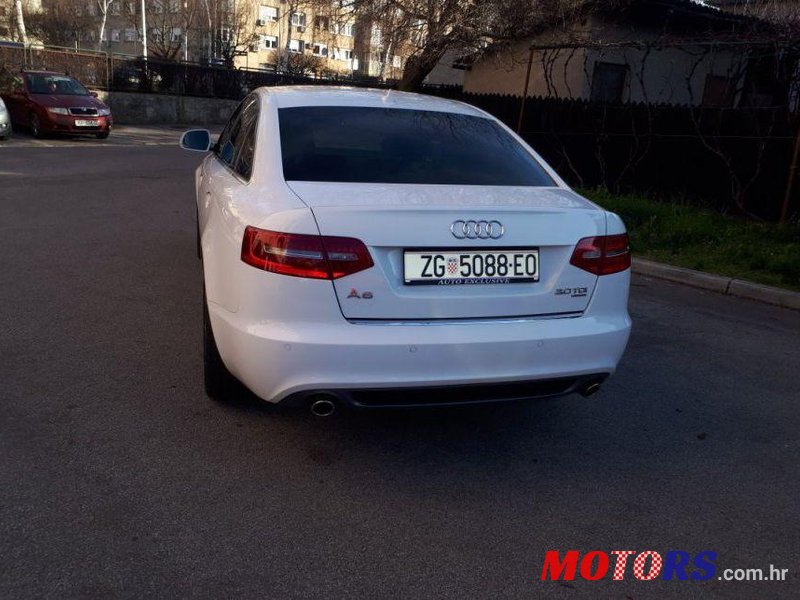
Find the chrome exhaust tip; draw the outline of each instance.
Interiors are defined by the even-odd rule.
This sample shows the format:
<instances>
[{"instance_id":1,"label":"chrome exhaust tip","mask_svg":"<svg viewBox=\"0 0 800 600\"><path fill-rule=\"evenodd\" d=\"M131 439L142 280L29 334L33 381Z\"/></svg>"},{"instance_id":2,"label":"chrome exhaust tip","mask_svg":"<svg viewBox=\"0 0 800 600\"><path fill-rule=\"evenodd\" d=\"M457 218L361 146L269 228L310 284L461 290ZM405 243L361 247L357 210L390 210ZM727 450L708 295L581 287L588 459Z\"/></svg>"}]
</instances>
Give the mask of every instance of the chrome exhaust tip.
<instances>
[{"instance_id":1,"label":"chrome exhaust tip","mask_svg":"<svg viewBox=\"0 0 800 600\"><path fill-rule=\"evenodd\" d=\"M601 387L601 382L595 381L587 384L580 390L580 394L584 397L589 397L593 395L599 391Z\"/></svg>"},{"instance_id":2,"label":"chrome exhaust tip","mask_svg":"<svg viewBox=\"0 0 800 600\"><path fill-rule=\"evenodd\" d=\"M333 399L326 397L318 397L310 403L310 410L311 414L317 417L330 417L337 411L337 404Z\"/></svg>"}]
</instances>

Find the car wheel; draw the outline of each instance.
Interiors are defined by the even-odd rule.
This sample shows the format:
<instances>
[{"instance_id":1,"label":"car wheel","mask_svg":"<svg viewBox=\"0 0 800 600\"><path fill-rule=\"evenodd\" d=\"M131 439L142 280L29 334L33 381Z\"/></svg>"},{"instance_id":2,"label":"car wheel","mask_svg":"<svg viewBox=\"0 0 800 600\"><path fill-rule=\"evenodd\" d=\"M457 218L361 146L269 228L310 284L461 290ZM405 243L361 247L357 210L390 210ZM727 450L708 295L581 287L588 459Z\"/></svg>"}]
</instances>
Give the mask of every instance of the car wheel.
<instances>
[{"instance_id":1,"label":"car wheel","mask_svg":"<svg viewBox=\"0 0 800 600\"><path fill-rule=\"evenodd\" d=\"M32 135L36 138L42 138L43 134L41 129L41 125L39 117L35 114L32 114L30 118L30 128Z\"/></svg>"},{"instance_id":2,"label":"car wheel","mask_svg":"<svg viewBox=\"0 0 800 600\"><path fill-rule=\"evenodd\" d=\"M106 139L110 136L110 131L104 131L96 134L96 138L99 139Z\"/></svg>"},{"instance_id":3,"label":"car wheel","mask_svg":"<svg viewBox=\"0 0 800 600\"><path fill-rule=\"evenodd\" d=\"M203 295L203 348L204 370L204 381L206 393L211 399L222 402L230 400L234 398L240 386L238 382L230 373L224 364L219 354L211 326L205 289Z\"/></svg>"}]
</instances>

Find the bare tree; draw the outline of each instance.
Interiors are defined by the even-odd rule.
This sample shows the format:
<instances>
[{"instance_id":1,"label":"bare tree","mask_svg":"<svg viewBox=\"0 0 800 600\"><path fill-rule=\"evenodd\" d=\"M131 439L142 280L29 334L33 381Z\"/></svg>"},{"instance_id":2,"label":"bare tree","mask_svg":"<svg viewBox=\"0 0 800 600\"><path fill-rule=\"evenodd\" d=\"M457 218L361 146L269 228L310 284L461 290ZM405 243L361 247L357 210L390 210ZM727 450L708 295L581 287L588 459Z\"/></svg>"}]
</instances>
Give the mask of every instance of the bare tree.
<instances>
[{"instance_id":1,"label":"bare tree","mask_svg":"<svg viewBox=\"0 0 800 600\"><path fill-rule=\"evenodd\" d=\"M513 39L534 31L544 23L566 22L577 13L586 10L594 4L588 0L446 0L435 2L428 0L363 0L357 5L360 17L373 22L384 32L389 32L392 42L384 45L384 55L387 60L392 46L402 42L408 46L409 54L399 87L404 90L417 89L448 50L478 51L489 43ZM605 5L619 0L609 0Z\"/></svg>"},{"instance_id":2,"label":"bare tree","mask_svg":"<svg viewBox=\"0 0 800 600\"><path fill-rule=\"evenodd\" d=\"M23 9L22 0L15 0L15 11L18 34L20 39L24 45L28 45L28 40L24 17Z\"/></svg>"},{"instance_id":3,"label":"bare tree","mask_svg":"<svg viewBox=\"0 0 800 600\"><path fill-rule=\"evenodd\" d=\"M148 45L152 53L156 57L172 60L179 58L180 52L188 41L186 34L189 28L193 26L195 19L201 11L199 0L150 0L148 8L147 21L149 30ZM225 48L221 46L223 57Z\"/></svg>"},{"instance_id":4,"label":"bare tree","mask_svg":"<svg viewBox=\"0 0 800 600\"><path fill-rule=\"evenodd\" d=\"M289 52L287 57L285 49L279 48L272 51L272 59L275 64L280 65L286 65L285 71L292 74L302 75L317 74L324 70L326 65L325 60L321 57L304 53L294 52Z\"/></svg>"},{"instance_id":5,"label":"bare tree","mask_svg":"<svg viewBox=\"0 0 800 600\"><path fill-rule=\"evenodd\" d=\"M71 46L85 39L95 31L94 18L86 11L87 5L83 0L54 0L48 4L46 11L28 14L30 29L33 35L47 44L61 46Z\"/></svg>"},{"instance_id":6,"label":"bare tree","mask_svg":"<svg viewBox=\"0 0 800 600\"><path fill-rule=\"evenodd\" d=\"M112 0L95 0L98 12L101 18L98 34L97 47L98 51L102 50L102 45L105 38L105 31L108 13Z\"/></svg>"},{"instance_id":7,"label":"bare tree","mask_svg":"<svg viewBox=\"0 0 800 600\"><path fill-rule=\"evenodd\" d=\"M283 52L276 53L276 57L281 61L277 63L280 70L287 71L291 71L291 63L290 58L293 53L291 47L291 43L293 39L298 39L298 37L291 35L296 31L301 32L312 25L309 19L310 13L323 12L330 8L331 4L329 0L287 0L283 4L283 14L281 18L285 20L284 26L286 32ZM343 2L342 7L350 4L347 2Z\"/></svg>"}]
</instances>

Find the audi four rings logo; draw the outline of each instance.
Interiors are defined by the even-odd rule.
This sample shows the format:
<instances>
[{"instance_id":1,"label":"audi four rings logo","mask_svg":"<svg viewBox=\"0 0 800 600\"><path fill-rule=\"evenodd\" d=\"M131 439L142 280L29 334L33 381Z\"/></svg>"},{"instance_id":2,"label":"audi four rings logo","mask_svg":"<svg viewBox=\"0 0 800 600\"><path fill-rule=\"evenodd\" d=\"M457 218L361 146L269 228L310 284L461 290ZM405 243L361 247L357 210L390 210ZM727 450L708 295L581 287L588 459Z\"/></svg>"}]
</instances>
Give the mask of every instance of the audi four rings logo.
<instances>
[{"instance_id":1,"label":"audi four rings logo","mask_svg":"<svg viewBox=\"0 0 800 600\"><path fill-rule=\"evenodd\" d=\"M450 228L453 235L458 239L498 239L504 235L504 226L499 222L495 220L490 221L460 220L453 222Z\"/></svg>"}]
</instances>

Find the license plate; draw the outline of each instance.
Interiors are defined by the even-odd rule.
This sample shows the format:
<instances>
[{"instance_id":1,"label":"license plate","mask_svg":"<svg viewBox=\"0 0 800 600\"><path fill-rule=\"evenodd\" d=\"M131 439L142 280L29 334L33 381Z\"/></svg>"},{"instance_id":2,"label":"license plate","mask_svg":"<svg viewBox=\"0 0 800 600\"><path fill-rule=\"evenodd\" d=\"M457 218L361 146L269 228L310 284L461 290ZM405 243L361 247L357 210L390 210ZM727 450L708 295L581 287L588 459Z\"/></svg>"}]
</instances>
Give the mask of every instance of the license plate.
<instances>
[{"instance_id":1,"label":"license plate","mask_svg":"<svg viewBox=\"0 0 800 600\"><path fill-rule=\"evenodd\" d=\"M89 120L84 120L76 119L75 122L75 126L78 127L94 127L98 126L98 125L97 121Z\"/></svg>"},{"instance_id":2,"label":"license plate","mask_svg":"<svg viewBox=\"0 0 800 600\"><path fill-rule=\"evenodd\" d=\"M523 249L486 250L476 251L450 250L404 251L404 284L409 285L473 285L523 283L537 282L539 278L539 250L535 248Z\"/></svg>"}]
</instances>

